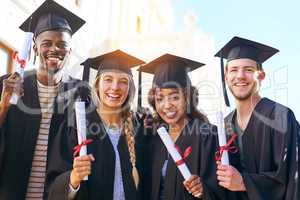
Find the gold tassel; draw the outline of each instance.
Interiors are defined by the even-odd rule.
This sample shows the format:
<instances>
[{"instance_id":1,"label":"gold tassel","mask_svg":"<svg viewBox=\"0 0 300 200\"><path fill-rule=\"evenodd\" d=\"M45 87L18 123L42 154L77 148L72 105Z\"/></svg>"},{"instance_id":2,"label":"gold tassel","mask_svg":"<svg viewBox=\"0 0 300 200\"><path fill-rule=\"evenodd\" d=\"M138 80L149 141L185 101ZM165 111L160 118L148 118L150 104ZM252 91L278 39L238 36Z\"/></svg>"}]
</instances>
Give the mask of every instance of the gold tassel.
<instances>
[{"instance_id":1,"label":"gold tassel","mask_svg":"<svg viewBox=\"0 0 300 200\"><path fill-rule=\"evenodd\" d=\"M139 176L137 168L134 166L132 168L132 174L136 188L138 188L139 182Z\"/></svg>"}]
</instances>

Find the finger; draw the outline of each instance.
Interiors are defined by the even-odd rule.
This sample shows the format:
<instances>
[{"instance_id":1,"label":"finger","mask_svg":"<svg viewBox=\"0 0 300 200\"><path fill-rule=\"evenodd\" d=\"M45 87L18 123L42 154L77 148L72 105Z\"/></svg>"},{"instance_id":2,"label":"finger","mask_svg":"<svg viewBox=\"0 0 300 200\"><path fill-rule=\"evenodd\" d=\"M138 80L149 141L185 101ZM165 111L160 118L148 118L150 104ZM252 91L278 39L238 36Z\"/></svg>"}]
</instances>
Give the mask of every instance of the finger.
<instances>
[{"instance_id":1,"label":"finger","mask_svg":"<svg viewBox=\"0 0 300 200\"><path fill-rule=\"evenodd\" d=\"M84 167L78 167L74 168L74 171L79 174L82 173L89 173L91 170L91 168L87 166L82 166Z\"/></svg>"},{"instance_id":2,"label":"finger","mask_svg":"<svg viewBox=\"0 0 300 200\"><path fill-rule=\"evenodd\" d=\"M92 159L90 155L86 155L82 156L79 156L74 159L74 161L91 161L91 159Z\"/></svg>"},{"instance_id":3,"label":"finger","mask_svg":"<svg viewBox=\"0 0 300 200\"><path fill-rule=\"evenodd\" d=\"M89 156L91 161L95 161L95 159L93 155L91 154L87 155Z\"/></svg>"},{"instance_id":4,"label":"finger","mask_svg":"<svg viewBox=\"0 0 300 200\"><path fill-rule=\"evenodd\" d=\"M202 193L197 193L192 195L195 196L197 198L201 198L202 197Z\"/></svg>"},{"instance_id":5,"label":"finger","mask_svg":"<svg viewBox=\"0 0 300 200\"><path fill-rule=\"evenodd\" d=\"M190 190L190 191L192 194L195 193L193 194L201 192L201 188L202 188L200 184L196 185L194 185Z\"/></svg>"},{"instance_id":6,"label":"finger","mask_svg":"<svg viewBox=\"0 0 300 200\"><path fill-rule=\"evenodd\" d=\"M230 177L222 176L217 176L217 180L220 181L229 182L230 181Z\"/></svg>"},{"instance_id":7,"label":"finger","mask_svg":"<svg viewBox=\"0 0 300 200\"><path fill-rule=\"evenodd\" d=\"M191 180L190 186L192 186L200 184L200 178L196 176L196 177Z\"/></svg>"},{"instance_id":8,"label":"finger","mask_svg":"<svg viewBox=\"0 0 300 200\"><path fill-rule=\"evenodd\" d=\"M91 167L91 162L89 161L76 161L75 163L74 161L73 167L76 168L83 167L87 167L87 166Z\"/></svg>"},{"instance_id":9,"label":"finger","mask_svg":"<svg viewBox=\"0 0 300 200\"><path fill-rule=\"evenodd\" d=\"M218 184L223 187L228 189L229 187L228 183L226 182L219 182Z\"/></svg>"},{"instance_id":10,"label":"finger","mask_svg":"<svg viewBox=\"0 0 300 200\"><path fill-rule=\"evenodd\" d=\"M217 170L216 173L218 176L228 176L228 172L224 170L225 171L219 170Z\"/></svg>"},{"instance_id":11,"label":"finger","mask_svg":"<svg viewBox=\"0 0 300 200\"><path fill-rule=\"evenodd\" d=\"M217 166L217 169L220 170L227 170L228 169L228 165L223 165L221 164Z\"/></svg>"}]
</instances>

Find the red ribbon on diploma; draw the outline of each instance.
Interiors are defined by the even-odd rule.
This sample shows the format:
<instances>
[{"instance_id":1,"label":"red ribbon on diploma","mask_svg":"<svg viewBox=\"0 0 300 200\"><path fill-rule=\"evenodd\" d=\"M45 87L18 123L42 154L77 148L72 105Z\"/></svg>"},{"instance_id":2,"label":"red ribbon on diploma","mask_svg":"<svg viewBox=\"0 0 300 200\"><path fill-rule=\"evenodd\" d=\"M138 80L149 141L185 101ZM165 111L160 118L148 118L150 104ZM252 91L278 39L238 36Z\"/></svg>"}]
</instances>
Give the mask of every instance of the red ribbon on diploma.
<instances>
[{"instance_id":1,"label":"red ribbon on diploma","mask_svg":"<svg viewBox=\"0 0 300 200\"><path fill-rule=\"evenodd\" d=\"M74 159L78 154L79 156L80 151L82 147L92 143L94 141L92 139L88 139L83 141L81 142L83 143L79 144L73 148L74 152L73 155Z\"/></svg>"},{"instance_id":2,"label":"red ribbon on diploma","mask_svg":"<svg viewBox=\"0 0 300 200\"><path fill-rule=\"evenodd\" d=\"M20 68L25 68L26 64L26 60L20 59L18 55L18 52L16 51L14 52L13 52L12 56L13 60L14 60L22 67Z\"/></svg>"},{"instance_id":3,"label":"red ribbon on diploma","mask_svg":"<svg viewBox=\"0 0 300 200\"><path fill-rule=\"evenodd\" d=\"M231 153L236 153L238 152L238 148L235 146L231 146L236 139L237 137L238 136L234 133L229 140L225 146L221 146L217 152L216 152L215 156L215 160L217 161L221 161L222 155L224 151L227 151Z\"/></svg>"},{"instance_id":4,"label":"red ribbon on diploma","mask_svg":"<svg viewBox=\"0 0 300 200\"><path fill-rule=\"evenodd\" d=\"M175 147L179 153L182 157L182 159L177 161L178 162L175 162L177 166L181 165L185 163L185 161L192 151L192 147L190 146L185 149L184 153L182 153L182 152L178 146L175 146Z\"/></svg>"}]
</instances>

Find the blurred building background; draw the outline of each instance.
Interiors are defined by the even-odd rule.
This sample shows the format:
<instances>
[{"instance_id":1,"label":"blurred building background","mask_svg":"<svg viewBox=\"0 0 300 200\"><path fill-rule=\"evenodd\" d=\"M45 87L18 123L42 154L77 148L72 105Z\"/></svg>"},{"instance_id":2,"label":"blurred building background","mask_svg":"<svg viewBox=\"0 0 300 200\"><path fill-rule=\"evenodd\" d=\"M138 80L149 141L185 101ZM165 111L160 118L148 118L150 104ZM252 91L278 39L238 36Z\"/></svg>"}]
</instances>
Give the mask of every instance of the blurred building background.
<instances>
[{"instance_id":1,"label":"blurred building background","mask_svg":"<svg viewBox=\"0 0 300 200\"><path fill-rule=\"evenodd\" d=\"M221 110L226 111L222 98L219 65L218 59L214 58L215 48L214 40L211 34L205 32L197 26L197 17L192 14L185 15L181 21L175 21L174 10L171 0L59 0L56 1L71 10L86 20L88 22L73 36L73 54L70 64L66 69L69 74L80 79L83 69L79 64L88 57L94 57L104 53L118 49L123 50L147 62L165 53L169 53L195 60L206 64L205 66L190 73L191 78L193 83L199 90L200 97L199 108L207 114L212 121L215 121L214 117L216 111ZM44 0L1 0L0 15L1 18L0 23L1 28L0 37L0 75L13 71L11 56L12 52L20 48L22 44L23 32L17 28ZM152 81L151 75L143 74L142 89L143 106L147 106L147 93ZM179 31L176 27L178 23L182 23L181 29ZM27 69L34 68L33 64L28 64ZM91 84L95 73L91 72ZM134 72L135 80L137 84L137 72ZM134 106L136 109L136 102Z\"/></svg>"}]
</instances>

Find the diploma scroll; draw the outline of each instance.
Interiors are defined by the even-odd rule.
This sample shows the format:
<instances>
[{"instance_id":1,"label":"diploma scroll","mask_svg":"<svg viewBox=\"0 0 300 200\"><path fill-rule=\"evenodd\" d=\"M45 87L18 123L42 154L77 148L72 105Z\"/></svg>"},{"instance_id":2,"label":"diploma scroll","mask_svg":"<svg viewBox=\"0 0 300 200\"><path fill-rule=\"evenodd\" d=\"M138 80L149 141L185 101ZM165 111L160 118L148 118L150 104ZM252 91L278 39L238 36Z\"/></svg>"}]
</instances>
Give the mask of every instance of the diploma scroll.
<instances>
[{"instance_id":1,"label":"diploma scroll","mask_svg":"<svg viewBox=\"0 0 300 200\"><path fill-rule=\"evenodd\" d=\"M85 106L85 102L79 101L77 102L75 102L75 110L76 116L77 132L78 144L82 144L85 140L86 142L86 135L87 131L86 126L86 117ZM88 146L84 145L82 146L81 146L79 154L80 156L87 155L87 147ZM84 180L88 180L88 177L85 177Z\"/></svg>"},{"instance_id":2,"label":"diploma scroll","mask_svg":"<svg viewBox=\"0 0 300 200\"><path fill-rule=\"evenodd\" d=\"M22 80L23 80L24 70L26 63L27 59L29 56L31 45L33 38L33 33L29 32L26 32L25 35L25 39L20 52L18 54L17 51L14 55L14 60L16 64L15 67L16 67L15 71L20 75ZM14 92L11 97L10 102L10 103L14 105L18 103L17 102L19 98L19 96Z\"/></svg>"},{"instance_id":3,"label":"diploma scroll","mask_svg":"<svg viewBox=\"0 0 300 200\"><path fill-rule=\"evenodd\" d=\"M185 180L187 180L191 177L191 173L190 172L182 157L176 148L174 143L170 137L167 131L164 127L160 127L157 131L162 141L166 147L168 151L175 163L180 163L176 165L183 176Z\"/></svg>"},{"instance_id":4,"label":"diploma scroll","mask_svg":"<svg viewBox=\"0 0 300 200\"><path fill-rule=\"evenodd\" d=\"M218 133L219 147L223 147L227 145L226 135L224 125L224 121L222 112L218 112L217 115L217 121ZM229 161L228 152L227 150L224 150L221 155L221 163L224 165L229 165Z\"/></svg>"}]
</instances>

